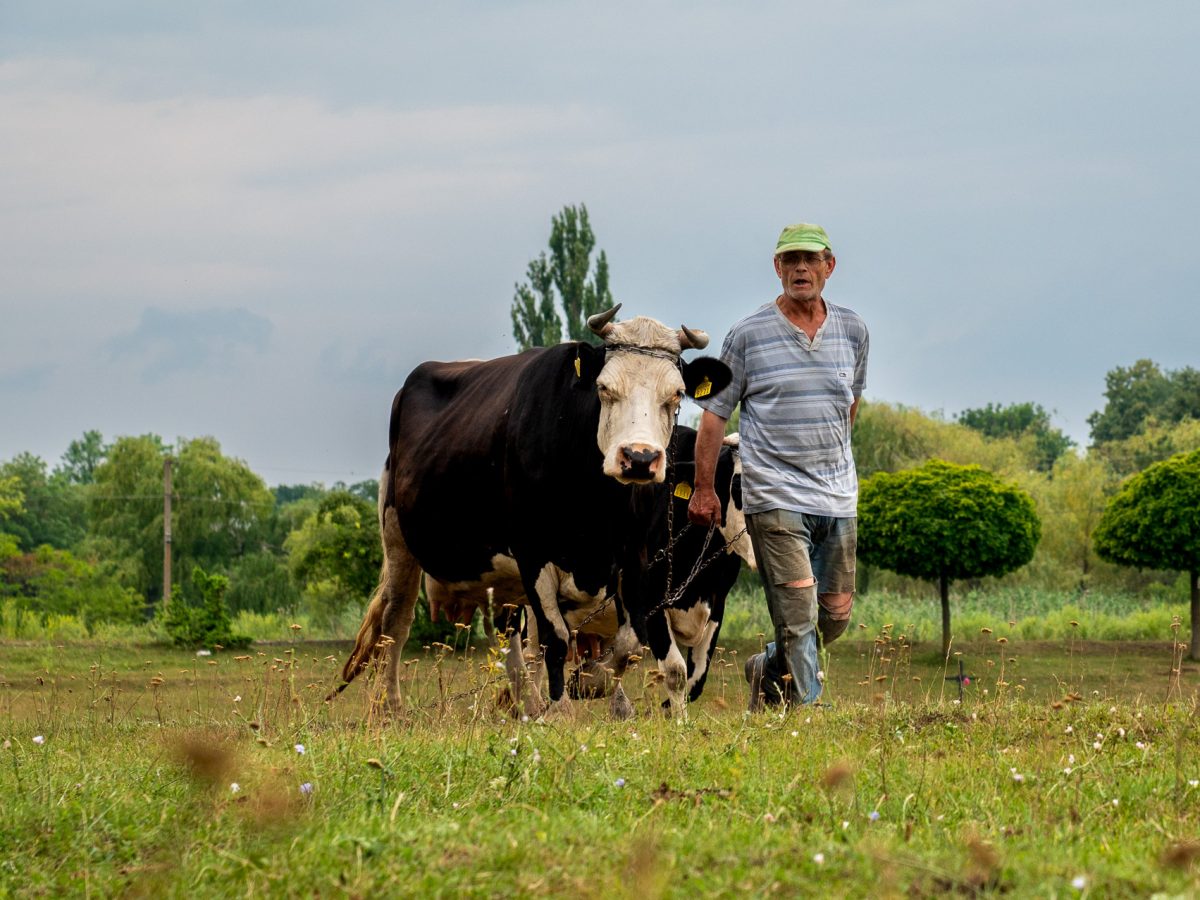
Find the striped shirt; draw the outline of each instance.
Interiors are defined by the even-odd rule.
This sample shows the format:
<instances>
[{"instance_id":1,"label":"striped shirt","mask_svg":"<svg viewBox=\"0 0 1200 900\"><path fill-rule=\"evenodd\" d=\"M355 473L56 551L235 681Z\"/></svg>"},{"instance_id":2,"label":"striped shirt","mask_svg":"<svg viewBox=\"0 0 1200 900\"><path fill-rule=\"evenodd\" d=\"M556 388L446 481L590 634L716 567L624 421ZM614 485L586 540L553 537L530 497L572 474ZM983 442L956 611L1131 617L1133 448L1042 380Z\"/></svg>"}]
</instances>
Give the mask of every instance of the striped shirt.
<instances>
[{"instance_id":1,"label":"striped shirt","mask_svg":"<svg viewBox=\"0 0 1200 900\"><path fill-rule=\"evenodd\" d=\"M773 301L735 324L725 339L720 356L734 374L730 386L715 397L699 401L700 406L727 420L741 401L740 426L744 503L747 514L779 509L836 517L856 516L858 481L850 444L850 407L865 387L869 339L865 323L854 311L826 301L827 317L812 340L786 317Z\"/></svg>"}]
</instances>

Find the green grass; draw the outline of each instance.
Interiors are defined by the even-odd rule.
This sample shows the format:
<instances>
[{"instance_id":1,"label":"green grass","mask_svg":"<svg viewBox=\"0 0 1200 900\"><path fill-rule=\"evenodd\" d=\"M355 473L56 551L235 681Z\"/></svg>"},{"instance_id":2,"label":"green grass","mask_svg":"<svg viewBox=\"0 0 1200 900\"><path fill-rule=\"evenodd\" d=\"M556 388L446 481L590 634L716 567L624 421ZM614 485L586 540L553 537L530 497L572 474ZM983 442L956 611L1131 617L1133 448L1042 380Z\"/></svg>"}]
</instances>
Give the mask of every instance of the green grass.
<instances>
[{"instance_id":1,"label":"green grass","mask_svg":"<svg viewBox=\"0 0 1200 900\"><path fill-rule=\"evenodd\" d=\"M574 715L544 724L514 720L494 708L499 676L485 647L458 653L417 652L403 670L408 707L393 720L384 716L369 680L324 703L346 650L345 644L280 644L206 658L158 648L0 643L0 768L0 895L287 896L515 895L520 896L721 895L926 896L993 892L1010 896L1190 896L1200 890L1192 860L1200 827L1200 735L1196 699L1200 676L1169 641L1137 644L1025 641L1004 626L965 644L949 664L927 645L911 645L896 623L873 640L838 643L826 663L831 709L745 717L741 663L753 644L725 647L703 698L684 721L662 719L652 672L640 669L628 680L638 719L611 723L602 701L575 704ZM957 683L944 680L960 658L974 679L959 704Z\"/></svg>"}]
</instances>

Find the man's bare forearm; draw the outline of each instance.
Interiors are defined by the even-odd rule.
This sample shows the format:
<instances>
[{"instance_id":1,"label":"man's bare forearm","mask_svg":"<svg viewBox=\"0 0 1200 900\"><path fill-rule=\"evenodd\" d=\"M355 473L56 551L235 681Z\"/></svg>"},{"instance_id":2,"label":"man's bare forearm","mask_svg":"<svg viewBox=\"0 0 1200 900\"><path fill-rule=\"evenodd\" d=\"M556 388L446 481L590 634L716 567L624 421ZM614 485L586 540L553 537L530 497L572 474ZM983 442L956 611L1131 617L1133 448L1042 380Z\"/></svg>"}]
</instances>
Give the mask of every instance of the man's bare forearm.
<instances>
[{"instance_id":1,"label":"man's bare forearm","mask_svg":"<svg viewBox=\"0 0 1200 900\"><path fill-rule=\"evenodd\" d=\"M705 410L702 415L696 441L695 456L696 488L712 489L714 485L715 471L720 449L725 433L726 420L709 411Z\"/></svg>"}]
</instances>

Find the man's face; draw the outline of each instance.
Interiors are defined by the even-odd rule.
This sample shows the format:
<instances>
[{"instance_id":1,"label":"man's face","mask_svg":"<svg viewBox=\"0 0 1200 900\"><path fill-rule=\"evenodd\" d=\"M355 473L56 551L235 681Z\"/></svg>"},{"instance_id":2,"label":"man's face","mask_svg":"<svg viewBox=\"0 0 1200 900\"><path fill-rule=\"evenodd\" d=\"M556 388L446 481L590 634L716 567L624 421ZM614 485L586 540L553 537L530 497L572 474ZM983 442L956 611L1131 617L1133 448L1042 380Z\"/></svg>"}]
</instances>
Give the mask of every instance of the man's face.
<instances>
[{"instance_id":1,"label":"man's face","mask_svg":"<svg viewBox=\"0 0 1200 900\"><path fill-rule=\"evenodd\" d=\"M784 294L791 300L802 303L810 303L820 298L827 279L834 269L835 261L833 255L820 252L794 250L786 252L775 257L775 269L780 278Z\"/></svg>"}]
</instances>

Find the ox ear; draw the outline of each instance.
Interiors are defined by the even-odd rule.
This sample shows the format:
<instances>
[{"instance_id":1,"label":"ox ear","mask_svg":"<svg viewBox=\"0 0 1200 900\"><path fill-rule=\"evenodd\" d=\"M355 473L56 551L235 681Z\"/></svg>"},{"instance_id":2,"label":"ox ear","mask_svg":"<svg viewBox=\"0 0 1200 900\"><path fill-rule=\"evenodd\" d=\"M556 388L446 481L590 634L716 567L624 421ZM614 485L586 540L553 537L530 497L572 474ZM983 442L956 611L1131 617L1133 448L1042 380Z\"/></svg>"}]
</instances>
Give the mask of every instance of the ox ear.
<instances>
[{"instance_id":1,"label":"ox ear","mask_svg":"<svg viewBox=\"0 0 1200 900\"><path fill-rule=\"evenodd\" d=\"M578 359L578 367L575 380L576 385L590 389L594 387L597 379L604 366L605 360L605 348L594 346L586 342L580 342L577 346L576 355L572 360L572 367Z\"/></svg>"},{"instance_id":2,"label":"ox ear","mask_svg":"<svg viewBox=\"0 0 1200 900\"><path fill-rule=\"evenodd\" d=\"M691 360L683 364L683 377L687 394L694 399L702 399L716 395L726 387L732 379L732 373L727 365L715 357L703 356Z\"/></svg>"}]
</instances>

